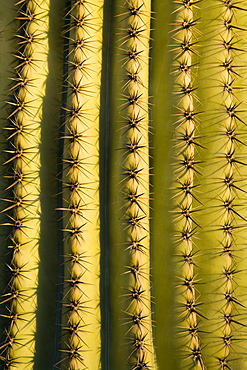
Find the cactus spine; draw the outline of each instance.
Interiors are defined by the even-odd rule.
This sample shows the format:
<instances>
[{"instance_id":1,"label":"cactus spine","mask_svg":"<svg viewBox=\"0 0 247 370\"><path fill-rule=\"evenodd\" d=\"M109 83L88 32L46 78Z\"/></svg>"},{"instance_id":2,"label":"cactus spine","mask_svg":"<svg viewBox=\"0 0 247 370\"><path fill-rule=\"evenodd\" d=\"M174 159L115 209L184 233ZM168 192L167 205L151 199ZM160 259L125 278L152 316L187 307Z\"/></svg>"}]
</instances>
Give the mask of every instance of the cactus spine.
<instances>
[{"instance_id":1,"label":"cactus spine","mask_svg":"<svg viewBox=\"0 0 247 370\"><path fill-rule=\"evenodd\" d=\"M224 288L223 292L225 300L223 301L222 314L223 323L221 339L222 339L222 344L218 354L219 363L222 368L230 365L229 360L231 344L234 339L231 320L234 310L234 306L239 303L235 292L236 288L235 275L237 271L234 265L234 257L232 251L234 244L234 238L235 218L244 219L234 205L234 200L236 193L232 186L235 180L234 162L236 161L235 155L236 149L235 141L238 122L238 118L241 120L236 114L238 103L234 95L234 80L232 75L232 71L224 66L230 62L234 62L234 57L232 52L235 48L235 40L233 28L234 11L226 2L222 16L223 30L221 34L223 51L222 70L223 104L226 114L224 122L225 139L223 156L227 160L224 167L222 200L223 211L222 224L221 228L223 235L221 257L224 261L222 274L223 273L224 279L223 284Z\"/></svg>"},{"instance_id":2,"label":"cactus spine","mask_svg":"<svg viewBox=\"0 0 247 370\"><path fill-rule=\"evenodd\" d=\"M40 169L40 155L39 151L40 137L40 126L42 118L42 98L45 92L45 85L47 70L47 57L48 49L47 36L49 1L45 0L38 4L34 1L20 1L16 3L19 9L20 26L17 33L19 48L16 55L18 62L15 68L16 75L12 78L13 84L11 91L12 96L8 102L10 109L7 129L9 133L8 140L10 145L7 151L9 158L5 163L11 174L8 176L10 183L7 189L12 191L12 198L5 198L6 204L5 210L9 219L4 225L10 226L9 247L12 251L12 258L8 267L11 273L11 277L8 286L8 292L2 295L1 303L6 305L7 312L5 317L9 319L9 326L6 330L6 340L1 346L1 359L6 369L12 369L17 367L21 369L31 369L35 350L35 335L36 325L35 314L37 306L37 296L36 292L38 283L39 245L40 223L39 219L40 209L40 201L39 197L40 189L39 173Z\"/></svg>"},{"instance_id":3,"label":"cactus spine","mask_svg":"<svg viewBox=\"0 0 247 370\"><path fill-rule=\"evenodd\" d=\"M239 284L243 278L240 261L244 256L242 249L236 246L244 236L243 226L246 219L241 204L244 198L245 191L242 184L238 184L238 171L244 172L245 162L242 157L243 149L242 132L244 125L242 102L243 94L241 85L243 80L241 54L243 54L243 42L240 34L244 29L241 22L241 14L244 10L234 2L222 1L218 3L216 22L217 26L213 50L215 70L218 75L217 84L211 94L210 100L214 102L215 129L212 128L211 137L215 137L215 152L217 172L210 175L214 180L213 189L215 195L212 208L216 227L210 227L218 243L214 242L216 259L219 266L213 267L214 275L218 277L213 283L217 298L212 309L215 323L213 327L212 340L214 345L209 346L212 358L208 360L208 368L218 367L220 369L228 368L234 366L244 366L235 355L235 351L241 351L241 343L243 338L238 329L241 325L240 318L244 328L246 322L244 313L245 299L241 292ZM208 330L208 323L205 329ZM214 85L216 80L214 76Z\"/></svg>"}]
</instances>

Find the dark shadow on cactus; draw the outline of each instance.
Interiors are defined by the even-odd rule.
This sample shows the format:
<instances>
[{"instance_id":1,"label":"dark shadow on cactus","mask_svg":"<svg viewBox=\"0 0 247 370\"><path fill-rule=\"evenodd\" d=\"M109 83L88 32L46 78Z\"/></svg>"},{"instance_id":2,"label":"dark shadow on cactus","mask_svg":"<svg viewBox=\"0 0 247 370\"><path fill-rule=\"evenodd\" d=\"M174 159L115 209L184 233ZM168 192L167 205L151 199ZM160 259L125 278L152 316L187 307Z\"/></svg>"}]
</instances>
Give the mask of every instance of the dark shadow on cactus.
<instances>
[{"instance_id":1,"label":"dark shadow on cactus","mask_svg":"<svg viewBox=\"0 0 247 370\"><path fill-rule=\"evenodd\" d=\"M57 178L61 143L58 139L58 134L60 123L62 92L62 79L64 71L63 50L63 39L61 35L63 30L63 21L65 5L66 0L51 0L50 17L50 28L48 34L49 41L48 64L48 75L46 85L46 94L43 100L43 117L41 129L41 143L40 147L41 155L41 167L40 171L41 193L41 219L40 254L38 296L37 320L36 343L36 351L34 359L34 370L52 369L59 358L58 347L60 327L60 321L61 311L58 307L58 300L61 300L61 294L57 292L61 291L62 287L58 279L62 278L61 268L63 255L60 245L59 229L58 222L59 214L56 210L58 203L59 184Z\"/></svg>"},{"instance_id":2,"label":"dark shadow on cactus","mask_svg":"<svg viewBox=\"0 0 247 370\"><path fill-rule=\"evenodd\" d=\"M112 43L111 36L113 32L113 0L110 0L104 4L103 15L104 19L103 28L102 65L101 90L102 92L100 101L101 105L100 118L100 159L100 176L101 180L100 187L100 221L101 227L100 231L101 253L100 267L101 271L101 283L100 287L101 303L101 338L102 342L101 357L102 370L108 370L110 367L110 361L109 356L110 352L109 335L110 320L109 311L109 281L110 277L108 268L109 264L109 228L108 224L109 214L108 204L109 194L109 134L110 117L108 108L110 103L111 70L112 51L111 44Z\"/></svg>"}]
</instances>

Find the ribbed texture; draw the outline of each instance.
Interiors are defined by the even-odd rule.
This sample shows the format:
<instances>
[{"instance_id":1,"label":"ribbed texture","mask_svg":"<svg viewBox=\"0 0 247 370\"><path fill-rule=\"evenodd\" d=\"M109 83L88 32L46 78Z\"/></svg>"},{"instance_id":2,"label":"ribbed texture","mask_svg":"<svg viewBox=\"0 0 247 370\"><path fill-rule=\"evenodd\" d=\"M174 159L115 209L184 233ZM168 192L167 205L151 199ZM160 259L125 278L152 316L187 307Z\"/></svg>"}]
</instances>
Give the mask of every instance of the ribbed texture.
<instances>
[{"instance_id":1,"label":"ribbed texture","mask_svg":"<svg viewBox=\"0 0 247 370\"><path fill-rule=\"evenodd\" d=\"M63 194L64 206L61 210L64 215L64 276L63 311L61 347L61 359L57 365L70 370L89 369L98 369L100 365L100 335L99 286L99 150L99 100L101 69L101 53L102 1L98 1L93 4L88 2L72 1L66 16L68 26L65 30L64 34L68 41L68 75L65 82L67 91L65 131L63 138L64 145L63 164Z\"/></svg>"},{"instance_id":2,"label":"ribbed texture","mask_svg":"<svg viewBox=\"0 0 247 370\"><path fill-rule=\"evenodd\" d=\"M39 178L40 164L40 154L39 150L40 138L40 125L42 118L42 98L45 93L45 85L47 70L47 59L48 47L47 38L49 1L41 1L39 5L34 1L22 1L17 3L19 26L16 35L19 47L16 54L17 63L14 77L12 78L13 84L10 90L11 97L8 101L9 109L8 124L6 128L9 133L8 139L9 145L8 153L9 158L5 163L10 183L6 190L12 190L12 198L5 199L6 205L5 211L9 221L3 224L10 228L9 241L9 247L12 252L12 259L8 266L11 273L11 277L8 286L8 292L3 294L0 302L6 306L6 316L9 320L9 326L5 328L6 340L1 346L1 359L6 369L29 369L33 368L33 359L35 348L35 339L37 298L39 251L40 222L39 218L40 210L40 182Z\"/></svg>"}]
</instances>

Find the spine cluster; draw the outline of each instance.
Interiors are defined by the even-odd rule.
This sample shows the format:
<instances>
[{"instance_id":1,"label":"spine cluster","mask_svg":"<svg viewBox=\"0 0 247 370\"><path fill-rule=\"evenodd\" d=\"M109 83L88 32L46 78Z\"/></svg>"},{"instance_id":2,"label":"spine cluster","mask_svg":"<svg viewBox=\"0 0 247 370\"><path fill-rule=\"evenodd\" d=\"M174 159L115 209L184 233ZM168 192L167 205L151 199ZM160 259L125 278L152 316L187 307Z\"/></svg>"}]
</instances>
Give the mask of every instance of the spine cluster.
<instances>
[{"instance_id":1,"label":"spine cluster","mask_svg":"<svg viewBox=\"0 0 247 370\"><path fill-rule=\"evenodd\" d=\"M37 284L39 255L38 250L39 245L40 223L39 219L40 207L39 193L40 189L39 175L40 163L39 145L40 141L40 124L42 117L41 105L46 77L47 41L47 25L48 1L31 1L23 0L16 3L19 7L17 19L20 25L16 35L18 42L18 49L16 54L17 62L8 101L9 110L8 123L6 129L9 134L8 139L9 147L6 151L8 156L5 165L8 169L9 185L5 191L9 196L4 199L6 205L5 210L8 220L4 225L8 226L10 230L9 237L9 245L12 255L8 268L10 273L10 278L6 293L2 295L1 302L6 308L6 315L2 315L7 319L9 323L5 330L6 341L0 345L0 358L4 369L31 369L35 348L35 330L36 326L35 313L37 306L37 300L36 296Z\"/></svg>"},{"instance_id":2,"label":"spine cluster","mask_svg":"<svg viewBox=\"0 0 247 370\"><path fill-rule=\"evenodd\" d=\"M100 52L101 22L100 11L102 4L99 0L93 4L88 1L72 1L66 17L68 26L64 32L68 42L67 56L68 60L68 73L65 83L67 90L67 100L65 108L66 116L63 140L64 144L63 165L63 200L64 204L62 208L64 223L64 250L65 258L63 312L62 338L61 345L61 359L57 365L67 369L74 370L90 368L96 370L99 366L99 350L100 346L99 335L99 264L99 197L98 193L99 179L98 162L99 100L100 75L101 69Z\"/></svg>"},{"instance_id":3,"label":"spine cluster","mask_svg":"<svg viewBox=\"0 0 247 370\"><path fill-rule=\"evenodd\" d=\"M245 124L241 116L241 112L240 103L236 95L240 88L237 84L240 79L239 69L241 66L236 67L236 56L244 51L238 45L240 39L238 35L239 31L243 29L237 25L236 11L243 11L246 9L241 9L240 4L229 1L222 1L222 31L218 41L222 46L222 59L219 66L220 70L224 113L222 146L223 150L221 157L225 159L220 199L223 212L221 229L223 236L221 245L220 255L223 262L223 268L222 272L223 280L223 299L224 303L221 310L223 323L221 338L222 342L219 353L217 358L221 369L231 368L230 363L232 360L230 356L232 347L240 338L234 328L240 327L241 323L237 319L236 315L239 317L241 310L244 306L238 298L236 294L237 286L236 278L239 271L236 264L236 231L243 227L246 219L237 203L238 196L245 191L237 185L237 169L246 164L237 154L238 148L245 144L241 140L241 136L239 130Z\"/></svg>"},{"instance_id":4,"label":"spine cluster","mask_svg":"<svg viewBox=\"0 0 247 370\"><path fill-rule=\"evenodd\" d=\"M123 217L126 233L127 251L129 255L127 269L125 273L127 278L127 291L125 295L127 304L125 309L127 330L126 335L129 351L128 362L133 370L142 369L147 370L153 368L153 355L151 313L150 301L149 260L149 182L148 125L148 92L147 88L148 76L148 57L149 41L150 5L148 1L134 0L129 0L125 3L123 16L126 27L122 32L121 47L124 57L123 61L124 73L122 101L121 109L125 112L125 118L123 126L123 155L124 159L123 166L124 172L121 184L124 197L124 205L125 213Z\"/></svg>"},{"instance_id":5,"label":"spine cluster","mask_svg":"<svg viewBox=\"0 0 247 370\"><path fill-rule=\"evenodd\" d=\"M177 185L175 188L176 208L175 212L176 216L175 219L177 227L178 245L179 253L182 264L179 287L179 291L182 291L183 301L179 300L182 307L181 320L182 334L187 342L188 350L188 354L186 358L192 359L197 369L205 369L204 362L202 356L202 347L199 335L199 331L200 321L204 317L200 312L200 304L197 300L195 287L198 282L196 279L194 257L196 252L194 236L199 225L198 224L195 217L196 208L193 203L201 204L195 193L195 188L199 185L195 185L195 175L200 173L198 166L200 161L196 158L198 153L197 149L201 146L199 142L199 137L196 133L198 124L198 113L195 108L195 106L198 100L195 93L196 87L193 80L194 56L198 54L196 48L199 33L196 28L198 22L195 18L193 9L199 1L186 0L188 1L175 1L176 5L176 18L173 38L175 42L173 50L175 57L175 63L176 83L179 89L176 91L177 99L178 118L175 124L175 148L177 159L175 174L177 178Z\"/></svg>"}]
</instances>

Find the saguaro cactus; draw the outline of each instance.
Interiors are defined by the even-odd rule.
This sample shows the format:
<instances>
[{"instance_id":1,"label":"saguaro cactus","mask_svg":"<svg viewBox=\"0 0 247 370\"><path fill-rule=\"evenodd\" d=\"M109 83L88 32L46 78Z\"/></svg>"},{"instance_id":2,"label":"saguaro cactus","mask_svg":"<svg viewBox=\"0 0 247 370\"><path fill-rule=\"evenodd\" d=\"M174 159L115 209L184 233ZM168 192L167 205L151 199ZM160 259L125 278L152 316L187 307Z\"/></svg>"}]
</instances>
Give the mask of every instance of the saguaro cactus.
<instances>
[{"instance_id":1,"label":"saguaro cactus","mask_svg":"<svg viewBox=\"0 0 247 370\"><path fill-rule=\"evenodd\" d=\"M1 178L0 319L1 323L0 364L2 369L132 370L225 369L243 370L247 368L246 227L246 156L247 134L246 68L247 2L234 0L104 0L11 0L0 4L0 21L1 97Z\"/></svg>"}]
</instances>

